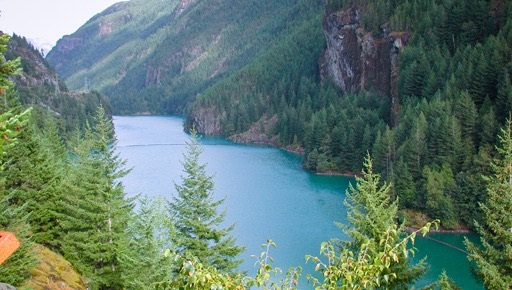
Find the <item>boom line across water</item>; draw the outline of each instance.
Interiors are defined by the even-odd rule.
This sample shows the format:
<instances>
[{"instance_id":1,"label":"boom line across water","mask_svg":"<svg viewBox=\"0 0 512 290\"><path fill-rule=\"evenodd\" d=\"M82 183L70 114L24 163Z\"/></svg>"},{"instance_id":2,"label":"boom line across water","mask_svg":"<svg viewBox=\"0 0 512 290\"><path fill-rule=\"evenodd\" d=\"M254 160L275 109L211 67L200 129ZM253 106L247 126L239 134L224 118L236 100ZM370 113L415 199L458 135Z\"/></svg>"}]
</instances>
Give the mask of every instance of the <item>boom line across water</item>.
<instances>
[{"instance_id":1,"label":"boom line across water","mask_svg":"<svg viewBox=\"0 0 512 290\"><path fill-rule=\"evenodd\" d=\"M446 246L456 250L462 252L466 254L470 254L469 252L454 245L441 241L431 237L425 236L423 238L431 240L435 242Z\"/></svg>"},{"instance_id":2,"label":"boom line across water","mask_svg":"<svg viewBox=\"0 0 512 290\"><path fill-rule=\"evenodd\" d=\"M121 145L117 145L117 147L141 147L160 146L185 146L188 144L184 143L156 143L152 144L133 144ZM210 144L199 144L202 146L216 146L225 145L227 144L217 143L212 143Z\"/></svg>"}]
</instances>

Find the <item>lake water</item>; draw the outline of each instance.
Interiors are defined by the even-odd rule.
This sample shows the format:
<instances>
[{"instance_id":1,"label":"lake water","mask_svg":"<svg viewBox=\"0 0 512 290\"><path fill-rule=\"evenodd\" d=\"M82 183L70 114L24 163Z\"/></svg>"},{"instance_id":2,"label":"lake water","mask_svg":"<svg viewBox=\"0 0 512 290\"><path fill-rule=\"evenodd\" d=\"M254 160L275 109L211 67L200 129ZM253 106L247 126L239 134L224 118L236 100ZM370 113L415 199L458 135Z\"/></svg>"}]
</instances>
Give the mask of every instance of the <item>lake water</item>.
<instances>
[{"instance_id":1,"label":"lake water","mask_svg":"<svg viewBox=\"0 0 512 290\"><path fill-rule=\"evenodd\" d=\"M236 144L222 138L205 136L200 141L204 149L200 162L207 163L207 172L214 176L216 198L226 198L222 208L227 210L226 225L235 223L235 229L232 233L237 239L238 244L248 248L241 258L245 260L241 268L254 276L255 271L253 255L259 255L262 251L261 245L269 239L273 240L278 246L270 252L275 261L273 265L285 270L293 266L304 267L304 274L313 272L314 264L305 262L305 255L309 254L318 256L320 243L329 239L345 237L333 222L346 223L346 211L343 205L346 187L354 179L337 176L322 176L309 173L301 168L301 157L285 151L265 146L253 146ZM181 161L188 135L183 132L182 118L174 116L115 116L114 123L121 157L127 160L127 167L133 170L122 181L129 196L141 193L150 196L162 195L169 199L175 194L174 182L179 183L182 170ZM462 244L463 236L452 234L429 235L434 239L417 238L416 243L418 250L415 260L428 255L430 270L417 285L418 287L434 281L443 269L462 289L482 289L470 275L465 253L436 241L443 241L464 249ZM301 279L301 289L311 289L306 280Z\"/></svg>"}]
</instances>

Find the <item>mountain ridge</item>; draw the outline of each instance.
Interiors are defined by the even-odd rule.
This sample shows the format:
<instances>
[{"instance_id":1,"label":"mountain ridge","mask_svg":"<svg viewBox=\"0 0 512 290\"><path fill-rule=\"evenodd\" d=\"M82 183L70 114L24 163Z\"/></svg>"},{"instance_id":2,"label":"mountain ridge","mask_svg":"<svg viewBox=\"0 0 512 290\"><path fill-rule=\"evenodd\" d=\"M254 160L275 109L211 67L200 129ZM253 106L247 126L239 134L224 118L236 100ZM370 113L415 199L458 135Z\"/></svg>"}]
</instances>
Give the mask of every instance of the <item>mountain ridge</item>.
<instances>
[{"instance_id":1,"label":"mountain ridge","mask_svg":"<svg viewBox=\"0 0 512 290\"><path fill-rule=\"evenodd\" d=\"M66 80L69 86L74 89L82 88L86 79L90 80L91 87L105 93L116 106L116 113L184 113L186 105L205 89L232 74L279 41L280 37L294 30L294 25L304 22L313 15L321 16L322 8L320 1L300 1L288 0L279 2L246 0L233 3L225 0L209 1L188 0L184 1L166 1L164 6L161 1L142 1L132 0L107 9L90 20L75 33L62 39L47 55L47 59ZM112 23L111 34L104 37L100 43L100 26L108 20ZM125 28L119 28L113 24L127 21ZM151 18L153 22L144 22L144 18ZM144 23L135 27L131 22ZM143 11L136 15L129 11ZM82 58L85 52L91 57ZM130 34L129 38L122 37ZM122 44L118 41L125 40Z\"/></svg>"}]
</instances>

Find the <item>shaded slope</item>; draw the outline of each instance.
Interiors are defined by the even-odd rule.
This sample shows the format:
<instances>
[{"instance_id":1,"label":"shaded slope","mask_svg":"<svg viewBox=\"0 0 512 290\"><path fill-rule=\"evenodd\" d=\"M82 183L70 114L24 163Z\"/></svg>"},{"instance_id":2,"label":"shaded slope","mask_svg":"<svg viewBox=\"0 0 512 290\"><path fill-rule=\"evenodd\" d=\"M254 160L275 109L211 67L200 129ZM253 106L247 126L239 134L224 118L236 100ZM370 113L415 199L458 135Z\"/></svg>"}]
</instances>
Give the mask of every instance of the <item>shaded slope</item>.
<instances>
[{"instance_id":1,"label":"shaded slope","mask_svg":"<svg viewBox=\"0 0 512 290\"><path fill-rule=\"evenodd\" d=\"M9 42L6 54L6 60L20 58L22 71L19 74L12 77L15 84L15 88L18 93L20 103L24 106L30 106L34 107L33 117L42 122L46 114L52 115L59 122L62 132L66 134L77 128L85 125L86 121L91 121L92 117L100 104L110 110L110 106L104 96L96 92L78 92L69 90L64 82L38 51L22 36L14 35Z\"/></svg>"}]
</instances>

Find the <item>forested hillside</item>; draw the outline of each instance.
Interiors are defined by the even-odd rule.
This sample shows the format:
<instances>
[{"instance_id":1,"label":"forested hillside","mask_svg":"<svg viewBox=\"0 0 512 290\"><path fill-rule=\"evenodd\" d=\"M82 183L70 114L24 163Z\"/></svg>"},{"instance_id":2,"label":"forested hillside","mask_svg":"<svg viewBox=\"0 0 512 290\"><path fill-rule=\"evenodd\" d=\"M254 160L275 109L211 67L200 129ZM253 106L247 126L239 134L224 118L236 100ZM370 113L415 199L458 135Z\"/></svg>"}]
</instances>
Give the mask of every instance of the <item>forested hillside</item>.
<instances>
[{"instance_id":1,"label":"forested hillside","mask_svg":"<svg viewBox=\"0 0 512 290\"><path fill-rule=\"evenodd\" d=\"M495 154L496 135L511 112L512 26L511 4L506 1L328 1L323 23L327 49L321 53L320 24L313 21L275 48L242 69L226 81L213 86L200 95L190 108L189 121L208 133L236 134L249 130L276 137L276 145L304 151L304 167L318 172L359 172L365 153L370 152L375 162L375 169L393 184L392 194L398 198L401 207L417 209L441 220L444 227L451 228L470 226L480 215L477 204L485 199L485 183L480 176L489 172L488 164ZM276 122L272 130L266 130L268 122ZM212 123L219 125L217 130L211 131ZM313 61L319 61L320 71Z\"/></svg>"},{"instance_id":2,"label":"forested hillside","mask_svg":"<svg viewBox=\"0 0 512 290\"><path fill-rule=\"evenodd\" d=\"M14 82L20 104L26 107L30 106L33 107L32 116L36 124L43 124L47 117L54 118L57 123L61 134L69 136L73 130L80 128L84 128L86 122L91 122L100 104L110 113L111 109L108 101L105 96L97 92L81 91L70 91L64 82L55 71L47 62L39 51L32 46L23 36L13 35L9 41L5 57L7 61L11 60L20 59L20 73L13 76L12 78Z\"/></svg>"},{"instance_id":3,"label":"forested hillside","mask_svg":"<svg viewBox=\"0 0 512 290\"><path fill-rule=\"evenodd\" d=\"M456 227L459 220L468 225L479 219L478 202L485 200L485 183L480 176L489 172L489 160L494 157L497 133L510 117L512 89L510 79L512 64L512 19L510 2L506 1L473 1L365 1L366 7L358 6L363 2L353 1L332 1L336 10L349 4L361 8L361 26L371 32L385 22L388 32L411 32L411 39L400 53L399 72L396 101L398 123L379 130L371 130L371 147L364 148L372 153L376 169L394 184L394 191L403 207L416 208L442 220L442 224L447 227ZM328 148L324 151L320 145L314 148L332 162L339 155ZM381 22L369 17L376 12L383 17ZM337 134L330 134L332 141ZM333 168L339 168L334 161Z\"/></svg>"},{"instance_id":4,"label":"forested hillside","mask_svg":"<svg viewBox=\"0 0 512 290\"><path fill-rule=\"evenodd\" d=\"M270 48L281 42L286 35L293 34L297 27L313 18L318 18L322 12L322 2L317 0L299 1L259 1L247 0L234 2L225 0L209 1L192 0L152 1L135 0L117 4L94 17L72 35L63 37L46 57L72 89L81 89L85 85L108 95L117 113L183 113L186 105L207 88L231 75Z\"/></svg>"}]
</instances>

